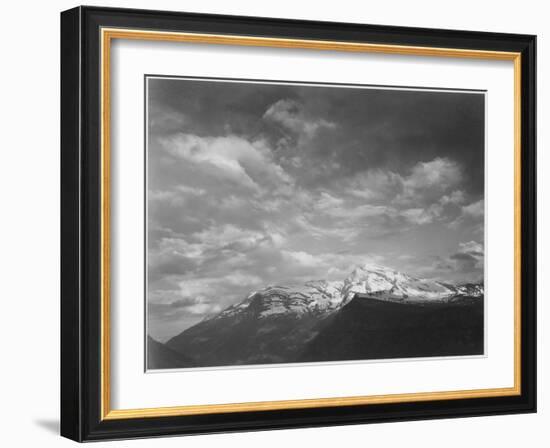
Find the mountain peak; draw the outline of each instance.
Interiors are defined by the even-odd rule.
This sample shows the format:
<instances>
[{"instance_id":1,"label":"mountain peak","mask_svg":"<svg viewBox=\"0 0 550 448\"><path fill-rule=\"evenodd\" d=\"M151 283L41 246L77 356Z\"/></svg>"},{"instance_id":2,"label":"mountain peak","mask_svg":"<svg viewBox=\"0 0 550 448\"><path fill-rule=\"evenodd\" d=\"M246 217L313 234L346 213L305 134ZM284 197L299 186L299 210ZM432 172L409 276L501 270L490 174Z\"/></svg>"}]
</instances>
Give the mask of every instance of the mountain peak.
<instances>
[{"instance_id":1,"label":"mountain peak","mask_svg":"<svg viewBox=\"0 0 550 448\"><path fill-rule=\"evenodd\" d=\"M454 286L430 279L416 278L392 268L375 263L366 263L356 267L345 280L342 291L344 304L349 302L356 294L373 296L380 299L389 300L424 301L445 300L458 295L471 295L477 297L483 295L483 285Z\"/></svg>"},{"instance_id":2,"label":"mountain peak","mask_svg":"<svg viewBox=\"0 0 550 448\"><path fill-rule=\"evenodd\" d=\"M368 274L382 276L392 280L393 281L397 279L403 280L414 280L414 278L397 270L387 266L382 265L377 263L368 262L357 266L355 268L348 277L348 279L355 278L361 278Z\"/></svg>"}]
</instances>

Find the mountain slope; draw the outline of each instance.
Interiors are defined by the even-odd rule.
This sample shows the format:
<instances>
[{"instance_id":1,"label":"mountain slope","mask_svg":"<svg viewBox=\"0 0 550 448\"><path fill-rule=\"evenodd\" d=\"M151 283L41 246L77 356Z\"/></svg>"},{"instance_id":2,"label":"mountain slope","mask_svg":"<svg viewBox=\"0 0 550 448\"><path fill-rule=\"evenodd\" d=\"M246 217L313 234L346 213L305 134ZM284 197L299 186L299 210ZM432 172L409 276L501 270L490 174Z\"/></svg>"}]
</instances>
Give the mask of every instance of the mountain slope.
<instances>
[{"instance_id":1,"label":"mountain slope","mask_svg":"<svg viewBox=\"0 0 550 448\"><path fill-rule=\"evenodd\" d=\"M420 357L439 356L472 355L483 353L483 301L466 297L447 302L417 303L391 302L368 297L357 296L339 311L325 328L310 342L306 344L298 359L302 362Z\"/></svg>"},{"instance_id":2,"label":"mountain slope","mask_svg":"<svg viewBox=\"0 0 550 448\"><path fill-rule=\"evenodd\" d=\"M157 341L150 336L147 336L147 369L162 369L188 367L192 367L196 365L191 359Z\"/></svg>"},{"instance_id":3,"label":"mountain slope","mask_svg":"<svg viewBox=\"0 0 550 448\"><path fill-rule=\"evenodd\" d=\"M239 304L229 308L214 318L202 322L184 331L166 343L170 349L190 355L202 366L214 366L248 364L284 363L294 358L304 345L317 334L316 327L326 314L325 308L313 304L310 298L285 288L275 287L254 294Z\"/></svg>"}]
</instances>

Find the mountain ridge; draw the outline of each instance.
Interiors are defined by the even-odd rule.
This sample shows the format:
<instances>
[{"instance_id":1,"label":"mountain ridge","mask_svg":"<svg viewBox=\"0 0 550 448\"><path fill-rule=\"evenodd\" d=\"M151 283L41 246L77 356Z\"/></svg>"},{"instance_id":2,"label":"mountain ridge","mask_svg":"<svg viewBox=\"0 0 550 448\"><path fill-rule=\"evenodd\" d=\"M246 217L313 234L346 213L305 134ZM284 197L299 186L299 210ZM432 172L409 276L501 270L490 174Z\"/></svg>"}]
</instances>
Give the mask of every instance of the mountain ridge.
<instances>
[{"instance_id":1,"label":"mountain ridge","mask_svg":"<svg viewBox=\"0 0 550 448\"><path fill-rule=\"evenodd\" d=\"M434 280L414 277L394 269L377 264L368 263L357 267L342 281L310 280L300 285L288 286L270 285L262 289L249 293L245 299L215 315L209 317L204 320L230 316L241 311L250 305L253 299L261 296L265 302L270 302L270 307L263 310L259 318L275 314L287 313L302 314L308 312L319 314L330 314L351 301L357 294L374 297L380 300L399 301L431 302L436 301L448 301L460 296L481 297L484 293L483 283L469 283L454 285Z\"/></svg>"},{"instance_id":2,"label":"mountain ridge","mask_svg":"<svg viewBox=\"0 0 550 448\"><path fill-rule=\"evenodd\" d=\"M342 281L314 280L292 286L271 285L250 293L241 301L183 331L165 343L167 348L184 356L187 361L178 367L198 366L202 367L232 365L266 364L296 362L312 362L321 360L386 358L391 357L428 356L440 353L461 355L465 353L478 354L483 341L483 284L452 285L434 280L420 279L383 266L362 265L357 267Z\"/></svg>"}]
</instances>

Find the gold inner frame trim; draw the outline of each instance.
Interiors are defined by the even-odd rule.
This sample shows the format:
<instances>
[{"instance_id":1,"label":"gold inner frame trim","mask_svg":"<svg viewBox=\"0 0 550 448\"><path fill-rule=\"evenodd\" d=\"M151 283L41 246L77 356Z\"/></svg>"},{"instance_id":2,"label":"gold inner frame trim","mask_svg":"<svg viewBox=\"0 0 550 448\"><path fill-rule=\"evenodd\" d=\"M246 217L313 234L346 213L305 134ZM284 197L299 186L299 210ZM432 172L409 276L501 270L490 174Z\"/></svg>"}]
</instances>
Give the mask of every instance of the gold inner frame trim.
<instances>
[{"instance_id":1,"label":"gold inner frame trim","mask_svg":"<svg viewBox=\"0 0 550 448\"><path fill-rule=\"evenodd\" d=\"M374 404L510 396L521 394L521 53L450 48L428 47L314 40L254 37L248 36L150 31L134 29L102 28L101 33L101 197L101 345L101 399L100 411L102 420L193 415L253 411L295 409ZM110 51L112 39L139 40L264 47L392 54L402 55L501 60L514 61L514 286L514 387L396 394L255 402L128 409L111 409L110 326L110 128Z\"/></svg>"}]
</instances>

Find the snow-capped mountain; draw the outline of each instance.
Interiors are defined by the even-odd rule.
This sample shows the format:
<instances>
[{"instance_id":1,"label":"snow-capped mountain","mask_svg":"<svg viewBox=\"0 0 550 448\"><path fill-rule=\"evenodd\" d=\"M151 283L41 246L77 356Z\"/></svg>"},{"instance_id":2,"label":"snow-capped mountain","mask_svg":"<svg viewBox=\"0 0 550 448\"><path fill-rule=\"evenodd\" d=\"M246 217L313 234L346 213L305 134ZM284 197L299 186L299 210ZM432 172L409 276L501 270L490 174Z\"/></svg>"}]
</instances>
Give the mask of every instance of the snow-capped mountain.
<instances>
[{"instance_id":1,"label":"snow-capped mountain","mask_svg":"<svg viewBox=\"0 0 550 448\"><path fill-rule=\"evenodd\" d=\"M331 281L321 280L309 281L302 285L294 286L269 286L261 290L255 291L249 294L246 299L228 308L213 318L223 318L237 315L245 310L250 311L254 309L259 318L277 315L287 314L299 316L308 313L319 315L329 314L350 302L356 295L376 298L380 300L416 302L445 301L458 296L479 297L483 295L483 284L452 285L433 280L416 278L409 275L387 267L375 264L366 264L356 267L344 281Z\"/></svg>"},{"instance_id":2,"label":"snow-capped mountain","mask_svg":"<svg viewBox=\"0 0 550 448\"><path fill-rule=\"evenodd\" d=\"M346 279L342 290L343 302L348 303L356 294L373 296L380 299L391 300L424 301L445 300L460 295L468 295L478 297L483 295L483 284L472 284L460 286L456 286L429 279L416 278L388 267L374 264L368 264L356 267Z\"/></svg>"},{"instance_id":3,"label":"snow-capped mountain","mask_svg":"<svg viewBox=\"0 0 550 448\"><path fill-rule=\"evenodd\" d=\"M479 335L483 330L483 302L475 298L483 296L483 284L469 284L456 286L432 280L420 279L383 266L369 264L356 267L343 281L316 280L293 286L271 286L252 292L243 300L218 314L183 331L165 344L167 348L183 355L188 361L179 361L179 367L251 364L264 364L334 359L369 359L380 357L426 356L434 353L457 354L478 350ZM460 327L459 336L452 332ZM390 347L386 341L393 341Z\"/></svg>"}]
</instances>

